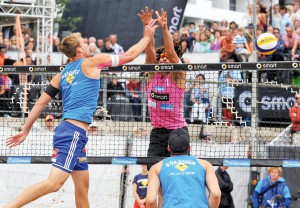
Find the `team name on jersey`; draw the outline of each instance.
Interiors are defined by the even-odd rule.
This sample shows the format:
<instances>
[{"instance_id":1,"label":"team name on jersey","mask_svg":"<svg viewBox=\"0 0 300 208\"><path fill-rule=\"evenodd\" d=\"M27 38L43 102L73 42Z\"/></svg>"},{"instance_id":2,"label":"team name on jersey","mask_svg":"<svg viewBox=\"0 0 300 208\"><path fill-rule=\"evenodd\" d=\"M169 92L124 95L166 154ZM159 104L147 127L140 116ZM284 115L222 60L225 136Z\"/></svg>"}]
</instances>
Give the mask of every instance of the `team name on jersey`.
<instances>
[{"instance_id":1,"label":"team name on jersey","mask_svg":"<svg viewBox=\"0 0 300 208\"><path fill-rule=\"evenodd\" d=\"M178 161L176 160L172 160L165 164L166 166L167 167L168 167L179 164L183 164L195 166L197 164L193 161L189 160L178 160Z\"/></svg>"}]
</instances>

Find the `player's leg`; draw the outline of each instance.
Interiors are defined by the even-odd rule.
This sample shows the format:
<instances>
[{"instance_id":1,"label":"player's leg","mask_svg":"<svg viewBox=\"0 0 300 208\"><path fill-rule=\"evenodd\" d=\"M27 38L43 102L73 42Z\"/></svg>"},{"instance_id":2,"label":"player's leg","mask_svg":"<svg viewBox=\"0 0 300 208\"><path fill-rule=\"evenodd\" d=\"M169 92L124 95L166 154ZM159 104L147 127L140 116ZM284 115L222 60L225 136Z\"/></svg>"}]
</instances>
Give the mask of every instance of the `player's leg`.
<instances>
[{"instance_id":1,"label":"player's leg","mask_svg":"<svg viewBox=\"0 0 300 208\"><path fill-rule=\"evenodd\" d=\"M87 159L86 154L86 150L87 149L83 148L78 157L77 162L75 166L71 175L75 186L75 195L76 207L79 208L88 208L89 206L88 194L89 186L89 176Z\"/></svg>"},{"instance_id":2,"label":"player's leg","mask_svg":"<svg viewBox=\"0 0 300 208\"><path fill-rule=\"evenodd\" d=\"M47 194L58 191L63 185L69 176L71 174L55 167L52 167L49 177L45 180L38 183L30 187L25 190L16 198L10 203L4 207L8 208L18 208L23 206Z\"/></svg>"},{"instance_id":3,"label":"player's leg","mask_svg":"<svg viewBox=\"0 0 300 208\"><path fill-rule=\"evenodd\" d=\"M89 186L89 174L88 170L83 170L85 171L73 171L71 175L74 182L75 188L75 195L76 207L79 208L89 208L88 194Z\"/></svg>"}]
</instances>

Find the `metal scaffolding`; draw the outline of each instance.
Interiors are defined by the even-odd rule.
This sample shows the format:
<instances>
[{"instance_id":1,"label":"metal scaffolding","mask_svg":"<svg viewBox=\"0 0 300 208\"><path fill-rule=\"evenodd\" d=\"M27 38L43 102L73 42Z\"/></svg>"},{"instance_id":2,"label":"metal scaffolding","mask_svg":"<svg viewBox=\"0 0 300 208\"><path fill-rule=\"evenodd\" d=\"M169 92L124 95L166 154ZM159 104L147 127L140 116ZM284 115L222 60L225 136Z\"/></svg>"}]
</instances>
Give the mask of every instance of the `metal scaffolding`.
<instances>
[{"instance_id":1,"label":"metal scaffolding","mask_svg":"<svg viewBox=\"0 0 300 208\"><path fill-rule=\"evenodd\" d=\"M22 23L35 22L37 27L36 32L37 33L36 44L37 64L47 64L47 55L51 56L52 52L53 43L53 30L55 11L55 0L17 0L13 1L5 0L0 0L0 18L1 26L5 26L14 25L16 16L19 15Z\"/></svg>"}]
</instances>

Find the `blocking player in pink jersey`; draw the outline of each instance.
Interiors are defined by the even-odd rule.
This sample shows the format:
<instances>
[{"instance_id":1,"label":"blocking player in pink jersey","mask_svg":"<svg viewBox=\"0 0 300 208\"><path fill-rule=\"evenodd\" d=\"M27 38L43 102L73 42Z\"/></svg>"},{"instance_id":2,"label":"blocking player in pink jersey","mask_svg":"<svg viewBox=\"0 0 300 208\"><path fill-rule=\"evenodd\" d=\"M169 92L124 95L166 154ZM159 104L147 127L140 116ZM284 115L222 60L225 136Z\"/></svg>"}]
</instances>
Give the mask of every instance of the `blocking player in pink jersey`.
<instances>
[{"instance_id":1,"label":"blocking player in pink jersey","mask_svg":"<svg viewBox=\"0 0 300 208\"><path fill-rule=\"evenodd\" d=\"M167 149L168 145L169 135L172 130L182 128L188 131L183 112L183 101L185 89L186 72L181 71L175 72L169 71L171 72L155 72L149 73L148 78L147 92L148 106L151 121L152 129L150 137L150 142L148 150L148 156L157 156L168 157L169 153ZM178 47L174 47L172 38L167 26L167 13L162 9L160 14L156 11L157 20L162 29L164 44L164 46L156 49L153 37L146 48L146 57L145 64L168 64L172 63L176 64L181 63L180 57L181 59L182 54ZM153 10L149 11L146 6L145 10L141 10L141 14L138 14L145 27L152 19Z\"/></svg>"}]
</instances>

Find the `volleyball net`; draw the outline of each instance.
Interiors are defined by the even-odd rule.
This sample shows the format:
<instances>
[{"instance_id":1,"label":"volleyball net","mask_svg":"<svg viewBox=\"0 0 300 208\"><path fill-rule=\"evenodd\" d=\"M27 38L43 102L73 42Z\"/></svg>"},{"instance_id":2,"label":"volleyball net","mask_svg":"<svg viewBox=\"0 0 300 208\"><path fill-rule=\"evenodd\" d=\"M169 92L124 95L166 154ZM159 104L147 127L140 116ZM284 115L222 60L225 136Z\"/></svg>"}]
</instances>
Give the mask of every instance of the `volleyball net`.
<instances>
[{"instance_id":1,"label":"volleyball net","mask_svg":"<svg viewBox=\"0 0 300 208\"><path fill-rule=\"evenodd\" d=\"M183 100L175 96L177 102L182 102L184 115L191 138L191 155L209 160L213 165L242 166L267 166L300 167L299 158L300 142L293 140L289 109L296 104L295 95L300 91L298 86L300 62L265 62L261 63L236 63L202 64L136 65L128 65L112 68L104 68L101 73L101 84L97 109L94 115L94 120L88 131L89 142L86 146L89 164L118 164L122 165L145 164L153 164L163 158L157 157L147 157L150 133L152 128L148 109L156 104L148 101L146 90L147 84L147 74L153 72L186 71L185 92ZM3 84L0 99L0 128L1 134L0 163L18 164L51 163L53 129L59 124L62 113L62 107L61 95L57 96L45 109L35 123L25 142L15 148L10 149L5 146L5 139L21 130L27 116L38 98L49 83L53 75L63 70L65 66L1 66L0 71ZM151 92L150 97L159 101L162 112L170 110L175 107L162 102L167 99L158 83L156 92ZM173 80L163 80L169 83ZM169 121L167 117L163 120Z\"/></svg>"}]
</instances>

